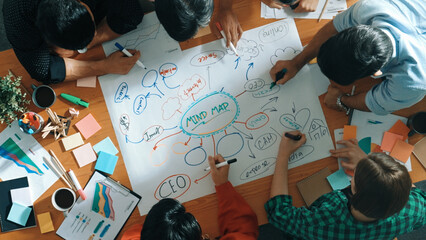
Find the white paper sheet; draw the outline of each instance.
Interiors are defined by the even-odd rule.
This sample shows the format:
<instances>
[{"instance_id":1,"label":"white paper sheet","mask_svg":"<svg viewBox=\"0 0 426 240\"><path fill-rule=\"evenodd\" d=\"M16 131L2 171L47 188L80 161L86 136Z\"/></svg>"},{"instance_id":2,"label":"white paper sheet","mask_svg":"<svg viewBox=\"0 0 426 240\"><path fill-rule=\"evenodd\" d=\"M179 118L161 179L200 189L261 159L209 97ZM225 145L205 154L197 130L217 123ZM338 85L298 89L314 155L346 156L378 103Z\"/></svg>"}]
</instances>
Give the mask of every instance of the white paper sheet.
<instances>
[{"instance_id":1,"label":"white paper sheet","mask_svg":"<svg viewBox=\"0 0 426 240\"><path fill-rule=\"evenodd\" d=\"M225 49L223 39L181 52L159 57L151 64L149 69L133 68L127 76L109 75L101 77L100 82L133 189L145 198L138 206L142 215L147 213L153 204L162 198L171 197L183 202L191 200L214 192L214 186L209 172L203 170L208 166L207 159L208 155L221 154L227 159L238 158L238 162L231 165L229 178L233 185L239 185L272 174L282 132L298 129L307 135L307 143L291 156L289 168L291 168L329 156L329 151L333 146L319 100L312 86L308 67L303 68L296 77L284 85L276 86L270 89L271 80L269 70L277 60L293 58L302 48L295 24L291 18L245 32L238 44L239 58L232 51ZM157 44L153 44L150 48L156 48Z\"/></svg>"}]
</instances>

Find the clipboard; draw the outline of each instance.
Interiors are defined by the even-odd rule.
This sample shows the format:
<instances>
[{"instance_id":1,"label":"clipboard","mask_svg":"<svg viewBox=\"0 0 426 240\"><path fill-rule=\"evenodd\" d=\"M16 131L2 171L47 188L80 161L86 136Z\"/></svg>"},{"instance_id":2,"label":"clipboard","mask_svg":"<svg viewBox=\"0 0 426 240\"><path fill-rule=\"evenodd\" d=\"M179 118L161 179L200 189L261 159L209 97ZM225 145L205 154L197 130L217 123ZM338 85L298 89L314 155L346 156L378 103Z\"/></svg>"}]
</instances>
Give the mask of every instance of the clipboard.
<instances>
[{"instance_id":1,"label":"clipboard","mask_svg":"<svg viewBox=\"0 0 426 240\"><path fill-rule=\"evenodd\" d=\"M64 239L115 239L118 235L142 198L141 196L109 177L99 171L95 171L84 188L87 197L85 201L79 197L58 229L56 234Z\"/></svg>"}]
</instances>

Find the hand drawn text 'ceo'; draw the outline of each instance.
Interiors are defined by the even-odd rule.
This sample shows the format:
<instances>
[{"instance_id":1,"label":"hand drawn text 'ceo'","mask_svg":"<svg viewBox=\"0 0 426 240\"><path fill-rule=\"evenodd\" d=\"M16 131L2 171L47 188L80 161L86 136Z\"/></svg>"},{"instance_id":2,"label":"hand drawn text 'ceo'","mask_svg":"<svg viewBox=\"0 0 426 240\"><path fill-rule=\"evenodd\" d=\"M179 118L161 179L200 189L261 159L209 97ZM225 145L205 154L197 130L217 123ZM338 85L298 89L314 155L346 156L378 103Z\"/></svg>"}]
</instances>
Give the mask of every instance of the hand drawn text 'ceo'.
<instances>
[{"instance_id":1,"label":"hand drawn text 'ceo'","mask_svg":"<svg viewBox=\"0 0 426 240\"><path fill-rule=\"evenodd\" d=\"M180 126L184 134L194 137L207 137L222 131L231 125L237 118L240 111L238 103L234 97L227 93L223 92L212 92L193 103L183 115Z\"/></svg>"}]
</instances>

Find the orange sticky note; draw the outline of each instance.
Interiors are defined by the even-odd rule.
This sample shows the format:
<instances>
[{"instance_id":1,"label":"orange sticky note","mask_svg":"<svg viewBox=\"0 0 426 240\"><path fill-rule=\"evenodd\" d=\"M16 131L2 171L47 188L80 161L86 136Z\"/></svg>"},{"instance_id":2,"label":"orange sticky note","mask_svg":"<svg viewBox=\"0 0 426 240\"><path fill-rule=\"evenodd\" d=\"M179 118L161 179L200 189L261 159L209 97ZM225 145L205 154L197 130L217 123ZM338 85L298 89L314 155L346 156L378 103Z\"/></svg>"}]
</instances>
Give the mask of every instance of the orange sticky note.
<instances>
[{"instance_id":1,"label":"orange sticky note","mask_svg":"<svg viewBox=\"0 0 426 240\"><path fill-rule=\"evenodd\" d=\"M44 212L46 213L38 214L37 217L41 233L45 233L49 232L54 231L54 228L51 217L49 212Z\"/></svg>"},{"instance_id":2,"label":"orange sticky note","mask_svg":"<svg viewBox=\"0 0 426 240\"><path fill-rule=\"evenodd\" d=\"M414 146L405 142L406 141L398 140L397 140L390 154L390 156L394 157L394 158L403 162L407 162L409 157L414 149Z\"/></svg>"},{"instance_id":3,"label":"orange sticky note","mask_svg":"<svg viewBox=\"0 0 426 240\"><path fill-rule=\"evenodd\" d=\"M356 139L357 133L357 126L351 125L344 125L343 140Z\"/></svg>"},{"instance_id":4,"label":"orange sticky note","mask_svg":"<svg viewBox=\"0 0 426 240\"><path fill-rule=\"evenodd\" d=\"M381 149L388 152L392 151L393 148L395 144L398 139L401 140L403 139L403 136L389 132L385 132L383 138L381 145Z\"/></svg>"},{"instance_id":5,"label":"orange sticky note","mask_svg":"<svg viewBox=\"0 0 426 240\"><path fill-rule=\"evenodd\" d=\"M93 114L89 114L77 123L75 125L78 129L85 139L87 139L101 129L101 127L92 115Z\"/></svg>"},{"instance_id":6,"label":"orange sticky note","mask_svg":"<svg viewBox=\"0 0 426 240\"><path fill-rule=\"evenodd\" d=\"M405 141L408 137L408 132L409 134L410 130L401 120L399 120L387 131L389 132L397 134L403 136L403 140Z\"/></svg>"}]
</instances>

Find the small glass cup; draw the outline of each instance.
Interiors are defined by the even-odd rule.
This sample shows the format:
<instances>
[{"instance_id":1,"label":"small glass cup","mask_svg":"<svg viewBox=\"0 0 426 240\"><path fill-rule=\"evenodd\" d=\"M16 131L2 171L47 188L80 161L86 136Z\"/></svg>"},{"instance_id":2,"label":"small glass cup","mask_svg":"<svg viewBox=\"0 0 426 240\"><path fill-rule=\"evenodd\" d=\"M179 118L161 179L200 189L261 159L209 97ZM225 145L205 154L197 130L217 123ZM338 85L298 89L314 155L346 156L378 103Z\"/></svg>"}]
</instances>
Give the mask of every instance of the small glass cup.
<instances>
[{"instance_id":1,"label":"small glass cup","mask_svg":"<svg viewBox=\"0 0 426 240\"><path fill-rule=\"evenodd\" d=\"M38 114L34 112L24 112L20 117L18 121L18 124L21 130L25 133L30 134L34 134L40 132L42 128L44 123L44 119Z\"/></svg>"}]
</instances>

